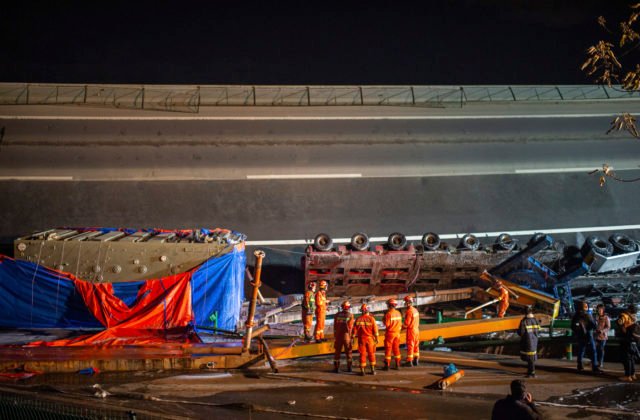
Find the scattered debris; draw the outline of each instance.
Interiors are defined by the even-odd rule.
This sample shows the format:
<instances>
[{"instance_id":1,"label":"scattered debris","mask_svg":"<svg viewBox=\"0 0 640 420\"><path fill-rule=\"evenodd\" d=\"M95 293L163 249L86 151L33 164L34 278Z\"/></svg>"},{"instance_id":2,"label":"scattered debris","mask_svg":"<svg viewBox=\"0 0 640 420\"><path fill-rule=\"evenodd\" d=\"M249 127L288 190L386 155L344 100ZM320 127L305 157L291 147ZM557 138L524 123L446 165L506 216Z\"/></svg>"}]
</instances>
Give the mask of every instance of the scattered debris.
<instances>
[{"instance_id":1,"label":"scattered debris","mask_svg":"<svg viewBox=\"0 0 640 420\"><path fill-rule=\"evenodd\" d=\"M100 372L100 370L96 368L92 367L90 367L82 369L76 372L79 374L86 375L90 375L99 374Z\"/></svg>"},{"instance_id":2,"label":"scattered debris","mask_svg":"<svg viewBox=\"0 0 640 420\"><path fill-rule=\"evenodd\" d=\"M0 372L0 380L24 380L43 373L43 372L27 369L23 363L19 367L11 369L6 369Z\"/></svg>"},{"instance_id":3,"label":"scattered debris","mask_svg":"<svg viewBox=\"0 0 640 420\"><path fill-rule=\"evenodd\" d=\"M97 391L94 394L95 397L100 398L106 398L106 397L111 395L112 394L102 388L99 384L95 384L91 387Z\"/></svg>"}]
</instances>

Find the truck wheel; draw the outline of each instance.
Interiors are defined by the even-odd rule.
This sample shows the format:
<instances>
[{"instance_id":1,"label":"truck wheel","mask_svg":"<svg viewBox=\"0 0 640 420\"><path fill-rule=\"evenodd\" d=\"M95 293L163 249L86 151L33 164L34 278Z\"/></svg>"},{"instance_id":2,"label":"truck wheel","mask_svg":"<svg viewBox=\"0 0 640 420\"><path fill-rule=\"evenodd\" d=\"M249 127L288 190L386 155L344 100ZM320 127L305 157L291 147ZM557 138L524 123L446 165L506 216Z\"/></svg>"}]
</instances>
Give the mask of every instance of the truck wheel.
<instances>
[{"instance_id":1,"label":"truck wheel","mask_svg":"<svg viewBox=\"0 0 640 420\"><path fill-rule=\"evenodd\" d=\"M613 253L613 245L610 243L596 236L589 236L585 241L582 247L581 251L584 257L592 250L596 253L604 257L610 257Z\"/></svg>"},{"instance_id":2,"label":"truck wheel","mask_svg":"<svg viewBox=\"0 0 640 420\"><path fill-rule=\"evenodd\" d=\"M401 233L395 232L390 234L388 238L387 244L389 249L396 251L404 249L407 243L406 236Z\"/></svg>"},{"instance_id":3,"label":"truck wheel","mask_svg":"<svg viewBox=\"0 0 640 420\"><path fill-rule=\"evenodd\" d=\"M463 236L460 242L460 247L461 247L468 250L474 251L478 249L480 245L480 242L476 236L471 234L468 234Z\"/></svg>"},{"instance_id":4,"label":"truck wheel","mask_svg":"<svg viewBox=\"0 0 640 420\"><path fill-rule=\"evenodd\" d=\"M351 237L351 244L352 248L358 251L366 251L369 247L370 243L368 235L366 233L358 232Z\"/></svg>"},{"instance_id":5,"label":"truck wheel","mask_svg":"<svg viewBox=\"0 0 640 420\"><path fill-rule=\"evenodd\" d=\"M536 232L538 233L534 233L527 243L528 248L537 242L542 238L546 236L546 234L541 232Z\"/></svg>"},{"instance_id":6,"label":"truck wheel","mask_svg":"<svg viewBox=\"0 0 640 420\"><path fill-rule=\"evenodd\" d=\"M632 238L627 235L619 233L615 233L610 236L609 241L613 245L614 249L620 253L629 253L634 252L638 250L638 245Z\"/></svg>"},{"instance_id":7,"label":"truck wheel","mask_svg":"<svg viewBox=\"0 0 640 420\"><path fill-rule=\"evenodd\" d=\"M421 242L423 246L426 250L432 250L430 251L437 250L439 247L441 242L440 238L438 234L431 232L429 232L424 234L421 240Z\"/></svg>"},{"instance_id":8,"label":"truck wheel","mask_svg":"<svg viewBox=\"0 0 640 420\"><path fill-rule=\"evenodd\" d=\"M314 248L318 251L324 252L332 250L333 242L329 235L324 233L319 233L314 239Z\"/></svg>"},{"instance_id":9,"label":"truck wheel","mask_svg":"<svg viewBox=\"0 0 640 420\"><path fill-rule=\"evenodd\" d=\"M498 247L504 250L509 251L513 250L516 244L516 242L510 235L506 233L502 233L497 237L495 242Z\"/></svg>"}]
</instances>

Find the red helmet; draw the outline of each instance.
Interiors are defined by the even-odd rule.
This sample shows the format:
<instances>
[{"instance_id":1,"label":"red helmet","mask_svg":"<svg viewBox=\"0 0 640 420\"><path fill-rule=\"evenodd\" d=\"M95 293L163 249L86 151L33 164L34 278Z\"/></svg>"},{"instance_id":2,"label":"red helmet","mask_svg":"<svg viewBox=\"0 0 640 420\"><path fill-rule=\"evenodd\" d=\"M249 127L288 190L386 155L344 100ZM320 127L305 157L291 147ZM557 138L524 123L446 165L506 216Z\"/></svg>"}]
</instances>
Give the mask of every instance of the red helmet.
<instances>
[{"instance_id":1,"label":"red helmet","mask_svg":"<svg viewBox=\"0 0 640 420\"><path fill-rule=\"evenodd\" d=\"M362 304L360 309L362 313L366 313L369 312L368 304L364 303Z\"/></svg>"},{"instance_id":2,"label":"red helmet","mask_svg":"<svg viewBox=\"0 0 640 420\"><path fill-rule=\"evenodd\" d=\"M341 304L341 306L343 310L347 310L351 308L351 305L349 301L347 300Z\"/></svg>"},{"instance_id":3,"label":"red helmet","mask_svg":"<svg viewBox=\"0 0 640 420\"><path fill-rule=\"evenodd\" d=\"M317 284L313 281L312 281L308 283L308 289L315 289L316 285Z\"/></svg>"},{"instance_id":4,"label":"red helmet","mask_svg":"<svg viewBox=\"0 0 640 420\"><path fill-rule=\"evenodd\" d=\"M325 280L321 280L319 284L320 289L326 289L327 287L327 282Z\"/></svg>"},{"instance_id":5,"label":"red helmet","mask_svg":"<svg viewBox=\"0 0 640 420\"><path fill-rule=\"evenodd\" d=\"M404 300L406 304L413 304L413 300L412 296L408 295L404 297Z\"/></svg>"},{"instance_id":6,"label":"red helmet","mask_svg":"<svg viewBox=\"0 0 640 420\"><path fill-rule=\"evenodd\" d=\"M388 300L387 303L388 306L395 307L397 306L397 302L395 298L392 298Z\"/></svg>"}]
</instances>

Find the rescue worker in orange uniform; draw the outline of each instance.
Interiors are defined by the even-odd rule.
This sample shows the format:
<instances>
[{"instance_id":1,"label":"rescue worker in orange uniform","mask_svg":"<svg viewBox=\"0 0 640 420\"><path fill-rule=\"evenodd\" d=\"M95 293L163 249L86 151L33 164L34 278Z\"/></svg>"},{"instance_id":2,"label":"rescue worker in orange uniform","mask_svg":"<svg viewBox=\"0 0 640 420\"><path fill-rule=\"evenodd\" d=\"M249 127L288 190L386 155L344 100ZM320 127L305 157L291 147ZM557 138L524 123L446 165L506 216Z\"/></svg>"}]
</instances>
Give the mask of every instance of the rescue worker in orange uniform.
<instances>
[{"instance_id":1,"label":"rescue worker in orange uniform","mask_svg":"<svg viewBox=\"0 0 640 420\"><path fill-rule=\"evenodd\" d=\"M419 312L413 305L413 298L410 296L405 296L404 300L407 308L403 326L406 330L406 341L407 351L406 366L418 366L419 354Z\"/></svg>"},{"instance_id":2,"label":"rescue worker in orange uniform","mask_svg":"<svg viewBox=\"0 0 640 420\"><path fill-rule=\"evenodd\" d=\"M302 303L302 317L304 329L304 337L305 341L311 341L312 337L312 332L311 332L313 321L313 317L315 310L315 300L316 282L309 282Z\"/></svg>"},{"instance_id":3,"label":"rescue worker in orange uniform","mask_svg":"<svg viewBox=\"0 0 640 420\"><path fill-rule=\"evenodd\" d=\"M314 336L317 343L320 343L326 341L324 337L325 318L326 318L327 301L326 296L327 283L325 280L321 280L319 284L319 289L315 295L315 301L316 307L315 311L316 319L316 323L314 332Z\"/></svg>"},{"instance_id":4,"label":"rescue worker in orange uniform","mask_svg":"<svg viewBox=\"0 0 640 420\"><path fill-rule=\"evenodd\" d=\"M372 375L376 374L375 368L376 364L375 353L378 340L378 328L374 317L369 312L368 306L362 303L361 310L362 315L355 320L354 334L358 339L358 348L360 355L360 375L364 377L367 358L369 361Z\"/></svg>"},{"instance_id":5,"label":"rescue worker in orange uniform","mask_svg":"<svg viewBox=\"0 0 640 420\"><path fill-rule=\"evenodd\" d=\"M394 369L399 369L401 356L399 345L400 345L400 335L403 324L402 321L402 315L396 308L397 304L396 300L392 298L387 301L388 309L384 316L385 334L385 339L384 343L385 351L385 362L384 370L389 370L391 364L392 352L395 363Z\"/></svg>"},{"instance_id":6,"label":"rescue worker in orange uniform","mask_svg":"<svg viewBox=\"0 0 640 420\"><path fill-rule=\"evenodd\" d=\"M499 299L497 310L497 315L499 318L503 318L509 306L509 293L506 287L505 288L501 281L497 281L495 286L499 293L498 299Z\"/></svg>"},{"instance_id":7,"label":"rescue worker in orange uniform","mask_svg":"<svg viewBox=\"0 0 640 420\"><path fill-rule=\"evenodd\" d=\"M342 311L336 314L334 318L334 325L333 329L334 333L334 346L335 350L334 359L334 372L339 373L340 357L343 350L344 350L346 356L347 366L347 371L352 373L352 333L355 321L353 314L350 313L351 305L349 301L344 301L341 306Z\"/></svg>"}]
</instances>

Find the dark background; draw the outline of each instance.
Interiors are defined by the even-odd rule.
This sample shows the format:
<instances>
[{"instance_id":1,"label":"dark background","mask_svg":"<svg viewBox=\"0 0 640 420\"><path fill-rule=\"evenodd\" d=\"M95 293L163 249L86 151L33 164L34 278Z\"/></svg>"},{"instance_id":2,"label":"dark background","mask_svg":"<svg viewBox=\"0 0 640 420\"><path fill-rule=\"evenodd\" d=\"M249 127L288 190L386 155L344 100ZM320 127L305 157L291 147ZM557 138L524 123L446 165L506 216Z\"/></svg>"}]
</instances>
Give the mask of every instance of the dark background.
<instances>
[{"instance_id":1,"label":"dark background","mask_svg":"<svg viewBox=\"0 0 640 420\"><path fill-rule=\"evenodd\" d=\"M19 2L3 7L0 19L1 42L0 82L22 82L218 84L564 84L593 82L579 70L587 48L606 34L596 23L597 16L604 15L613 25L628 13L628 2L611 0L593 1L448 1L420 1L421 5L396 2L383 6L368 2L299 2L288 4L279 2L206 1L200 2Z\"/></svg>"}]
</instances>

